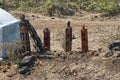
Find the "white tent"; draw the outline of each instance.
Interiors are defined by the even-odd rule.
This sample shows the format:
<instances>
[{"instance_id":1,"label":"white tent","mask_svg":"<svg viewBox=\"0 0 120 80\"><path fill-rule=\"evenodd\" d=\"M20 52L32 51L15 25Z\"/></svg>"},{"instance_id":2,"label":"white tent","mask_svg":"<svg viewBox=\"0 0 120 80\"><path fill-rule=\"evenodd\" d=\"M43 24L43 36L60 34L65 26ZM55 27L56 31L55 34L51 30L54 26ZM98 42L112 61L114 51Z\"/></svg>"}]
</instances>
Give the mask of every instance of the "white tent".
<instances>
[{"instance_id":1,"label":"white tent","mask_svg":"<svg viewBox=\"0 0 120 80\"><path fill-rule=\"evenodd\" d=\"M0 8L0 58L2 58L6 57L6 50L6 46L7 48L9 47L11 48L9 45L8 47L7 46L6 44L11 43L15 41L20 40L20 32L19 25L19 21L10 14L4 10ZM15 45L11 45L12 47Z\"/></svg>"}]
</instances>

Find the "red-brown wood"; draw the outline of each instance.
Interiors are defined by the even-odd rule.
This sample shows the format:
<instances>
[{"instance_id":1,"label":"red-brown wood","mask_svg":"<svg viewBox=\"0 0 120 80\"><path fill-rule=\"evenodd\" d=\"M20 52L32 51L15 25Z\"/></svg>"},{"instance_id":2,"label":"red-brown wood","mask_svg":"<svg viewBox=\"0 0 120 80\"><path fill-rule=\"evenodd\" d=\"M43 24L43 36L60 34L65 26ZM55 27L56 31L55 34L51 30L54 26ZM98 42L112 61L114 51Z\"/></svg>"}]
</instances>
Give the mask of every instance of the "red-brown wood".
<instances>
[{"instance_id":1,"label":"red-brown wood","mask_svg":"<svg viewBox=\"0 0 120 80\"><path fill-rule=\"evenodd\" d=\"M45 28L43 32L44 32L44 45L45 51L50 51L50 30L47 28Z\"/></svg>"},{"instance_id":2,"label":"red-brown wood","mask_svg":"<svg viewBox=\"0 0 120 80\"><path fill-rule=\"evenodd\" d=\"M87 52L88 50L88 33L87 28L86 30L84 24L83 27L81 30L81 38L82 50L83 52Z\"/></svg>"}]
</instances>

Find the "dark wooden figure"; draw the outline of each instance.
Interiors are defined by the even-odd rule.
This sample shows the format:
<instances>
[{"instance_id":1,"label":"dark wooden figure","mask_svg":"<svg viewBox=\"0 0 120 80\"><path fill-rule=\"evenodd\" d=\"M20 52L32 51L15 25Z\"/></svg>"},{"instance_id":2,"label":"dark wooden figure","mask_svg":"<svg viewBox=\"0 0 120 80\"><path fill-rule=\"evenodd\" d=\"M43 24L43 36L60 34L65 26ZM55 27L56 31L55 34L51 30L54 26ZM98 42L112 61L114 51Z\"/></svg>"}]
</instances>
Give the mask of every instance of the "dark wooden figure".
<instances>
[{"instance_id":1,"label":"dark wooden figure","mask_svg":"<svg viewBox=\"0 0 120 80\"><path fill-rule=\"evenodd\" d=\"M20 24L20 34L22 47L22 52L29 51L31 51L30 45L30 41L28 31L29 31L29 27L27 22L29 21L25 19L25 15L21 15L20 18L21 20L19 26Z\"/></svg>"},{"instance_id":2,"label":"dark wooden figure","mask_svg":"<svg viewBox=\"0 0 120 80\"><path fill-rule=\"evenodd\" d=\"M65 51L67 52L72 50L72 29L70 25L70 21L68 21L66 30L65 31L65 43L66 41L65 46Z\"/></svg>"}]
</instances>

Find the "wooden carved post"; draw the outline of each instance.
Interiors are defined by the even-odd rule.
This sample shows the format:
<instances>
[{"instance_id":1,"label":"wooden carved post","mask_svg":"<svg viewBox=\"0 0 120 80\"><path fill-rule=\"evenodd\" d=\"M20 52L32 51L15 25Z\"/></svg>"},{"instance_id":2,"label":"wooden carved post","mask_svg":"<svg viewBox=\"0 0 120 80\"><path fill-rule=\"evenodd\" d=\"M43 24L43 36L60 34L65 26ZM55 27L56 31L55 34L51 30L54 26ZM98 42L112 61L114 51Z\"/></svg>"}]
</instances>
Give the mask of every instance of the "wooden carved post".
<instances>
[{"instance_id":1,"label":"wooden carved post","mask_svg":"<svg viewBox=\"0 0 120 80\"><path fill-rule=\"evenodd\" d=\"M45 51L50 51L50 30L47 28L45 28L44 31L44 47Z\"/></svg>"},{"instance_id":2,"label":"wooden carved post","mask_svg":"<svg viewBox=\"0 0 120 80\"><path fill-rule=\"evenodd\" d=\"M28 31L29 27L27 23L28 22L25 18L25 15L21 15L20 18L21 19L20 24L20 34L22 47L22 52L31 51L30 47L30 43Z\"/></svg>"},{"instance_id":3,"label":"wooden carved post","mask_svg":"<svg viewBox=\"0 0 120 80\"><path fill-rule=\"evenodd\" d=\"M88 35L87 28L86 30L84 24L83 27L81 30L81 38L82 50L83 52L87 52L88 50Z\"/></svg>"},{"instance_id":4,"label":"wooden carved post","mask_svg":"<svg viewBox=\"0 0 120 80\"><path fill-rule=\"evenodd\" d=\"M67 27L65 31L65 43L66 41L65 46L65 50L66 52L71 51L72 47L72 29L70 25L70 20L67 24Z\"/></svg>"}]
</instances>

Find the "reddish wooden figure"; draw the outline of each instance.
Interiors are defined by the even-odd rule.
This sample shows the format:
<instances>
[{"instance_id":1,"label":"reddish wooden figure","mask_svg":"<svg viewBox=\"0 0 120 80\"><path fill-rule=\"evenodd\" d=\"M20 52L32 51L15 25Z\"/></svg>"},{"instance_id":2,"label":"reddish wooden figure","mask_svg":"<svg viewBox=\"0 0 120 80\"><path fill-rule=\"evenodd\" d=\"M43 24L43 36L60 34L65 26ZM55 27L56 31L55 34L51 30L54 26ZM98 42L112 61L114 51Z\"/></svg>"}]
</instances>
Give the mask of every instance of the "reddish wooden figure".
<instances>
[{"instance_id":1,"label":"reddish wooden figure","mask_svg":"<svg viewBox=\"0 0 120 80\"><path fill-rule=\"evenodd\" d=\"M88 35L87 28L86 30L84 24L83 27L81 30L81 38L82 50L83 52L87 52L88 50Z\"/></svg>"},{"instance_id":2,"label":"reddish wooden figure","mask_svg":"<svg viewBox=\"0 0 120 80\"><path fill-rule=\"evenodd\" d=\"M44 45L45 51L50 51L50 30L47 28L45 28L43 32L44 32Z\"/></svg>"}]
</instances>

